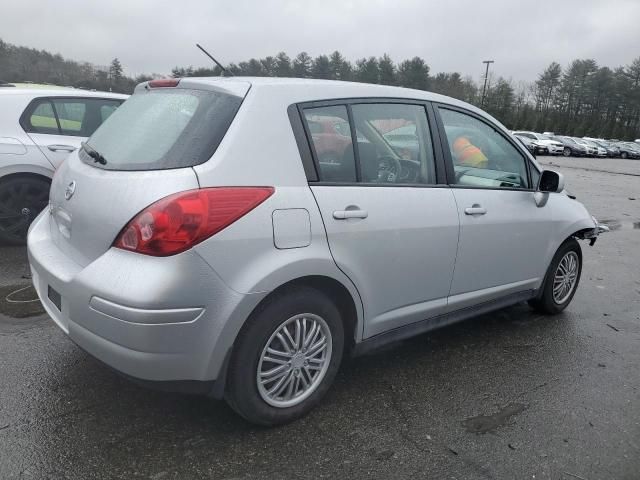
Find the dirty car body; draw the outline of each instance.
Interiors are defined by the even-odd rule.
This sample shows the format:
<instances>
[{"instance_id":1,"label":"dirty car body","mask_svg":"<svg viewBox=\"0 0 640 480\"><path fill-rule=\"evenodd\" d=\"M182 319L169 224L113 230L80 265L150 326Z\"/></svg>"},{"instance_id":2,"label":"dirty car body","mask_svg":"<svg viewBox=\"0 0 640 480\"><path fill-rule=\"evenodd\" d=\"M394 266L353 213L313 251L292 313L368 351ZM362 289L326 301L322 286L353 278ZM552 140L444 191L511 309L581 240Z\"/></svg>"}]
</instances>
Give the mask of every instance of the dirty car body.
<instances>
[{"instance_id":1,"label":"dirty car body","mask_svg":"<svg viewBox=\"0 0 640 480\"><path fill-rule=\"evenodd\" d=\"M62 331L87 352L130 378L226 398L239 413L256 423L273 424L295 419L316 403L334 374L343 351L356 354L456 321L522 301L541 299L556 253L574 238L595 238L600 230L583 205L565 194L560 174L542 170L524 146L515 141L504 127L481 110L454 99L422 91L354 83L286 79L204 78L146 82L89 138L87 147L72 153L54 175L49 206L31 226L28 242L33 282L46 310ZM348 127L339 138L341 155L326 162L319 158L310 124L338 118ZM400 127L411 133L411 149L396 146L384 134ZM575 265L574 283L566 286L569 302L577 284Z\"/></svg>"}]
</instances>

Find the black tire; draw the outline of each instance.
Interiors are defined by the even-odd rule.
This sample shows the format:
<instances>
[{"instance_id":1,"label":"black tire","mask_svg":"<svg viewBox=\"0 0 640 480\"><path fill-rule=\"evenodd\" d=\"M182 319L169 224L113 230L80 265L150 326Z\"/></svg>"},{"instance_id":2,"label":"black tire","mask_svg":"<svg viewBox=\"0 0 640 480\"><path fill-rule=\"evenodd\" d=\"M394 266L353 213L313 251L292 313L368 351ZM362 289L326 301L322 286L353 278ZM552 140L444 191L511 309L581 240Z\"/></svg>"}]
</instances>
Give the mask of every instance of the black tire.
<instances>
[{"instance_id":1,"label":"black tire","mask_svg":"<svg viewBox=\"0 0 640 480\"><path fill-rule=\"evenodd\" d=\"M573 237L566 240L559 248L554 256L545 276L543 285L538 297L529 301L529 305L539 312L544 314L553 315L562 312L571 302L579 285L582 267L582 255L581 248L577 240ZM560 302L556 301L553 292L555 275L561 261L569 252L574 252L577 256L577 274L575 278L575 282L568 296Z\"/></svg>"},{"instance_id":2,"label":"black tire","mask_svg":"<svg viewBox=\"0 0 640 480\"><path fill-rule=\"evenodd\" d=\"M44 177L24 175L12 175L0 181L0 242L13 245L23 245L26 241L26 237L29 225L48 203L50 185L50 181Z\"/></svg>"},{"instance_id":3,"label":"black tire","mask_svg":"<svg viewBox=\"0 0 640 480\"><path fill-rule=\"evenodd\" d=\"M267 299L250 317L241 330L234 346L228 369L225 398L230 406L240 415L250 422L264 426L272 426L288 423L305 415L316 406L331 386L339 367L342 358L344 346L344 329L340 312L332 300L324 293L314 288L305 286L295 286L284 290ZM314 391L300 403L289 407L281 407L273 406L266 402L259 392L256 379L261 355L268 341L283 323L299 314L311 314L319 316L326 322L331 334L331 355L326 373Z\"/></svg>"},{"instance_id":4,"label":"black tire","mask_svg":"<svg viewBox=\"0 0 640 480\"><path fill-rule=\"evenodd\" d=\"M627 159L628 155L627 152L622 152L620 155L622 159Z\"/></svg>"},{"instance_id":5,"label":"black tire","mask_svg":"<svg viewBox=\"0 0 640 480\"><path fill-rule=\"evenodd\" d=\"M569 147L565 147L563 150L563 156L566 157L570 157L572 153L571 149Z\"/></svg>"}]
</instances>

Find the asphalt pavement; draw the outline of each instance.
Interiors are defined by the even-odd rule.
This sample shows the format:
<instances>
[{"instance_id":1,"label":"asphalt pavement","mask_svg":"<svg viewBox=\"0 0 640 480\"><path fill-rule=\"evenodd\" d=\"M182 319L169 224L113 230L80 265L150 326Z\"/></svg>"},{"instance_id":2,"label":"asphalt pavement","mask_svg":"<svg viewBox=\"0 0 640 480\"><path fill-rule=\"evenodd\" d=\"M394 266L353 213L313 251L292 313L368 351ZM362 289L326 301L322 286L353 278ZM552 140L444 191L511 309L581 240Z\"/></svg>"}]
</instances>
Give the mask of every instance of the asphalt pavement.
<instances>
[{"instance_id":1,"label":"asphalt pavement","mask_svg":"<svg viewBox=\"0 0 640 480\"><path fill-rule=\"evenodd\" d=\"M389 478L476 479L640 479L640 251L640 161L544 158L540 162L565 174L568 189L613 230L591 247L582 242L585 261L581 284L570 307L558 317L541 317L522 304L424 335L369 356L347 360L322 405L297 423L274 429L255 428L238 417L223 403L205 398L149 391L121 378L72 344L42 311L27 280L24 248L0 246L0 478L71 479L116 478L174 479Z\"/></svg>"}]
</instances>

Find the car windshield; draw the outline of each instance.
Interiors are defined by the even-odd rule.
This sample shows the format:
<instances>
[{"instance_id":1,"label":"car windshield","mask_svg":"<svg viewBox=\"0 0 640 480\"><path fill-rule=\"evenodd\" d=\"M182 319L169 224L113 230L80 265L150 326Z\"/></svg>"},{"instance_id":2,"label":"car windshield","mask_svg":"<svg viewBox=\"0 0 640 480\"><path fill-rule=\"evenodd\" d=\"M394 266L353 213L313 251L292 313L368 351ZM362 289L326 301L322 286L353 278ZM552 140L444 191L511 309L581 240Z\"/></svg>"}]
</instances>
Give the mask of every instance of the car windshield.
<instances>
[{"instance_id":1,"label":"car windshield","mask_svg":"<svg viewBox=\"0 0 640 480\"><path fill-rule=\"evenodd\" d=\"M96 131L87 142L90 149L83 149L79 155L82 160L103 169L118 170L149 170L178 168L198 165L208 160L215 151L231 123L242 101L240 97L218 92L175 88L152 90L135 94L122 104ZM88 153L91 149L98 153L105 162L95 162L95 156Z\"/></svg>"}]
</instances>

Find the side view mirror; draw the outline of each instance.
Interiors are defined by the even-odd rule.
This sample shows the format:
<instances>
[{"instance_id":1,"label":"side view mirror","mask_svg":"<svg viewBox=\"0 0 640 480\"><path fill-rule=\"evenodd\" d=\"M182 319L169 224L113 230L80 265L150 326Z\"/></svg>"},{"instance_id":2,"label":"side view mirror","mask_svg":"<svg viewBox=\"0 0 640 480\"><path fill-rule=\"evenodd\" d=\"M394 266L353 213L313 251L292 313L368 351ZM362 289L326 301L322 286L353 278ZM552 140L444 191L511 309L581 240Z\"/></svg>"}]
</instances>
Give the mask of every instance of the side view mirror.
<instances>
[{"instance_id":1,"label":"side view mirror","mask_svg":"<svg viewBox=\"0 0 640 480\"><path fill-rule=\"evenodd\" d=\"M537 188L537 191L545 193L556 193L560 192L564 190L564 178L562 174L552 170L543 170L540 177Z\"/></svg>"}]
</instances>

